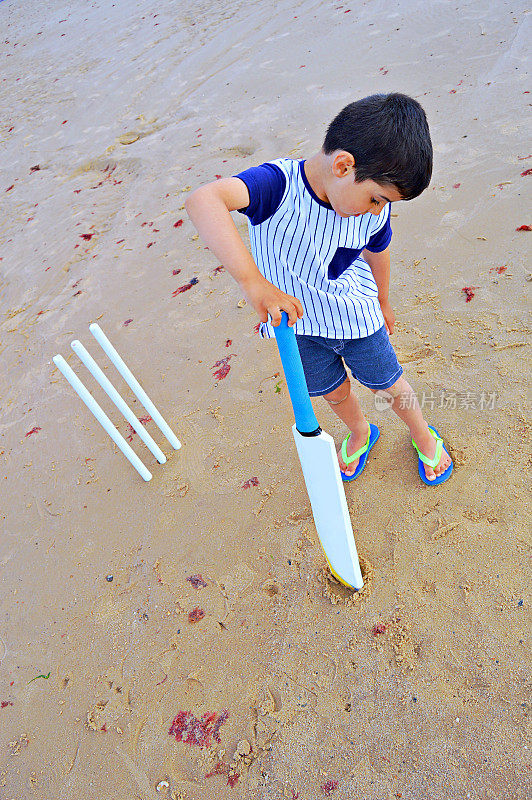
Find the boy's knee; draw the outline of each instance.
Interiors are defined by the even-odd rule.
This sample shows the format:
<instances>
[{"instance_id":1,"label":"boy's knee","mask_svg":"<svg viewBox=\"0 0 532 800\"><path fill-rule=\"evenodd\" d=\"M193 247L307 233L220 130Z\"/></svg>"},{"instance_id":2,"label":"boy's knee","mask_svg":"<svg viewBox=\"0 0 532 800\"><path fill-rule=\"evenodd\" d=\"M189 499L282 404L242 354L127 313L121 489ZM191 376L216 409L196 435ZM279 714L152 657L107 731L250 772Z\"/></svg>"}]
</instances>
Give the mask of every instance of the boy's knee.
<instances>
[{"instance_id":1,"label":"boy's knee","mask_svg":"<svg viewBox=\"0 0 532 800\"><path fill-rule=\"evenodd\" d=\"M351 390L351 385L348 377L341 385L332 391L322 396L330 405L338 405L349 397Z\"/></svg>"},{"instance_id":2,"label":"boy's knee","mask_svg":"<svg viewBox=\"0 0 532 800\"><path fill-rule=\"evenodd\" d=\"M389 397L390 395L394 400L400 396L406 391L410 391L410 388L402 376L391 386L384 390L380 389L370 389L375 394Z\"/></svg>"},{"instance_id":3,"label":"boy's knee","mask_svg":"<svg viewBox=\"0 0 532 800\"><path fill-rule=\"evenodd\" d=\"M392 386L385 390L385 391L395 399L401 395L406 389L404 378L403 380L402 375Z\"/></svg>"}]
</instances>

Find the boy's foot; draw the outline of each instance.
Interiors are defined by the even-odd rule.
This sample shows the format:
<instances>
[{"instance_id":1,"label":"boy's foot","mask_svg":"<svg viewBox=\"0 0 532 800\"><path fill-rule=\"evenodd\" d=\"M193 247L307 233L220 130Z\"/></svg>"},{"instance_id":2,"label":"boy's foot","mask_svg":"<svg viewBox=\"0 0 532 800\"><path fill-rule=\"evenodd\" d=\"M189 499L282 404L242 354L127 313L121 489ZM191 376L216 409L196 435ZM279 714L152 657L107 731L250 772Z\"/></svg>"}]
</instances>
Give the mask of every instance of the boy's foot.
<instances>
[{"instance_id":1,"label":"boy's foot","mask_svg":"<svg viewBox=\"0 0 532 800\"><path fill-rule=\"evenodd\" d=\"M426 432L417 436L415 442L420 452L430 460L434 458L437 446L437 440L431 432L428 426ZM448 467L452 464L452 459L446 451L442 449L440 460L434 468L424 463L423 466L426 478L430 481L434 481L439 476L445 472Z\"/></svg>"},{"instance_id":2,"label":"boy's foot","mask_svg":"<svg viewBox=\"0 0 532 800\"><path fill-rule=\"evenodd\" d=\"M350 456L365 445L368 439L369 423L365 419L350 435L346 445L347 455ZM337 452L340 471L348 477L354 474L360 460L358 457L348 465L345 464L342 455L342 447L340 447Z\"/></svg>"}]
</instances>

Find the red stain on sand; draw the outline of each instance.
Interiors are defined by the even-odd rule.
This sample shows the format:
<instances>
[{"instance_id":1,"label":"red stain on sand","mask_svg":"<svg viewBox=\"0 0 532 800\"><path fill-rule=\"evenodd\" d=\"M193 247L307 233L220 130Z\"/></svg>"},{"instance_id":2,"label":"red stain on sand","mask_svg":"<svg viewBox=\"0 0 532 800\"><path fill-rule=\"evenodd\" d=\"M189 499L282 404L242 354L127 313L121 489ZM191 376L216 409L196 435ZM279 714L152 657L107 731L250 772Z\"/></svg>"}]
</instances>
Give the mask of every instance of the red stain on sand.
<instances>
[{"instance_id":1,"label":"red stain on sand","mask_svg":"<svg viewBox=\"0 0 532 800\"><path fill-rule=\"evenodd\" d=\"M479 288L478 286L471 286L467 287L463 287L461 292L465 293L466 297L466 302L470 302L473 298L475 295L475 290Z\"/></svg>"},{"instance_id":2,"label":"red stain on sand","mask_svg":"<svg viewBox=\"0 0 532 800\"><path fill-rule=\"evenodd\" d=\"M224 379L230 371L230 367L228 363L234 354L231 354L226 357L216 362L211 368L216 371L212 375L218 380Z\"/></svg>"},{"instance_id":3,"label":"red stain on sand","mask_svg":"<svg viewBox=\"0 0 532 800\"><path fill-rule=\"evenodd\" d=\"M229 768L228 764L219 761L211 772L205 775L205 778L209 778L215 775L227 775Z\"/></svg>"},{"instance_id":4,"label":"red stain on sand","mask_svg":"<svg viewBox=\"0 0 532 800\"><path fill-rule=\"evenodd\" d=\"M215 377L219 380L221 380L225 378L230 370L230 366L226 363L225 363L220 366L220 368L213 373L214 377ZM221 362L216 362L219 363Z\"/></svg>"},{"instance_id":5,"label":"red stain on sand","mask_svg":"<svg viewBox=\"0 0 532 800\"><path fill-rule=\"evenodd\" d=\"M169 735L174 736L176 740L200 747L209 747L212 739L220 744L219 728L227 721L229 714L228 710L224 710L218 715L214 712L207 712L199 719L190 711L181 711L177 714L172 723L169 731Z\"/></svg>"},{"instance_id":6,"label":"red stain on sand","mask_svg":"<svg viewBox=\"0 0 532 800\"><path fill-rule=\"evenodd\" d=\"M129 442L133 441L133 436L134 436L136 432L134 428L128 423L128 428L129 432L126 438ZM143 425L145 425L153 419L148 415L144 417L140 417L139 420Z\"/></svg>"},{"instance_id":7,"label":"red stain on sand","mask_svg":"<svg viewBox=\"0 0 532 800\"><path fill-rule=\"evenodd\" d=\"M25 437L27 437L43 429L40 427L33 427L32 429L28 431L25 435Z\"/></svg>"},{"instance_id":8,"label":"red stain on sand","mask_svg":"<svg viewBox=\"0 0 532 800\"><path fill-rule=\"evenodd\" d=\"M179 294L183 293L187 291L199 282L198 278L194 277L186 284L180 287L172 292L172 297L176 297Z\"/></svg>"}]
</instances>

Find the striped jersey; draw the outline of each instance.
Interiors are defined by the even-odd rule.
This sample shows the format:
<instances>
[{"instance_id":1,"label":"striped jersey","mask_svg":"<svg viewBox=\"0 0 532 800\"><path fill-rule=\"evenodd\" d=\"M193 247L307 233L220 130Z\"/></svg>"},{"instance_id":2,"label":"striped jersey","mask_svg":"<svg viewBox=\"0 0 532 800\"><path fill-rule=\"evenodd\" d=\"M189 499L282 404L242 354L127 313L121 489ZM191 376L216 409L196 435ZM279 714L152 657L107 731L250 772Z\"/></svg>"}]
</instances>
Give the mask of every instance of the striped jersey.
<instances>
[{"instance_id":1,"label":"striped jersey","mask_svg":"<svg viewBox=\"0 0 532 800\"><path fill-rule=\"evenodd\" d=\"M252 255L262 275L283 291L298 298L304 307L305 315L294 327L296 334L320 336L335 339L355 339L369 336L381 328L384 322L378 299L378 289L370 268L360 253L365 249L378 253L388 247L392 234L389 220L390 204L386 204L378 216L368 213L355 217L344 218L339 216L330 205L317 197L307 180L302 161L284 158L249 169L236 175L246 184L250 195L250 205L240 211L247 216ZM273 327L267 323L261 325L261 335L267 338L274 337Z\"/></svg>"}]
</instances>

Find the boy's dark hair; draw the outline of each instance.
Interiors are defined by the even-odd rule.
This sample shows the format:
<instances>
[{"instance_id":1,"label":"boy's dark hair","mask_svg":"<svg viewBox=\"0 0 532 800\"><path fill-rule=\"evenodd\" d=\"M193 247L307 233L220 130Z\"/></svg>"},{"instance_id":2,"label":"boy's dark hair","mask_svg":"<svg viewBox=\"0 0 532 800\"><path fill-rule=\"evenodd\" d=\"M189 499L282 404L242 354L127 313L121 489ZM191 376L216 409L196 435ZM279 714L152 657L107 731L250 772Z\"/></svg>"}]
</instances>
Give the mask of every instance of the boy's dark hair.
<instances>
[{"instance_id":1,"label":"boy's dark hair","mask_svg":"<svg viewBox=\"0 0 532 800\"><path fill-rule=\"evenodd\" d=\"M402 93L372 95L347 105L330 123L323 145L323 151L328 154L340 149L348 152L355 158L355 174L357 183L369 179L381 184L394 184L405 201L418 196L429 184L432 171L432 144L425 112L417 101Z\"/></svg>"}]
</instances>

